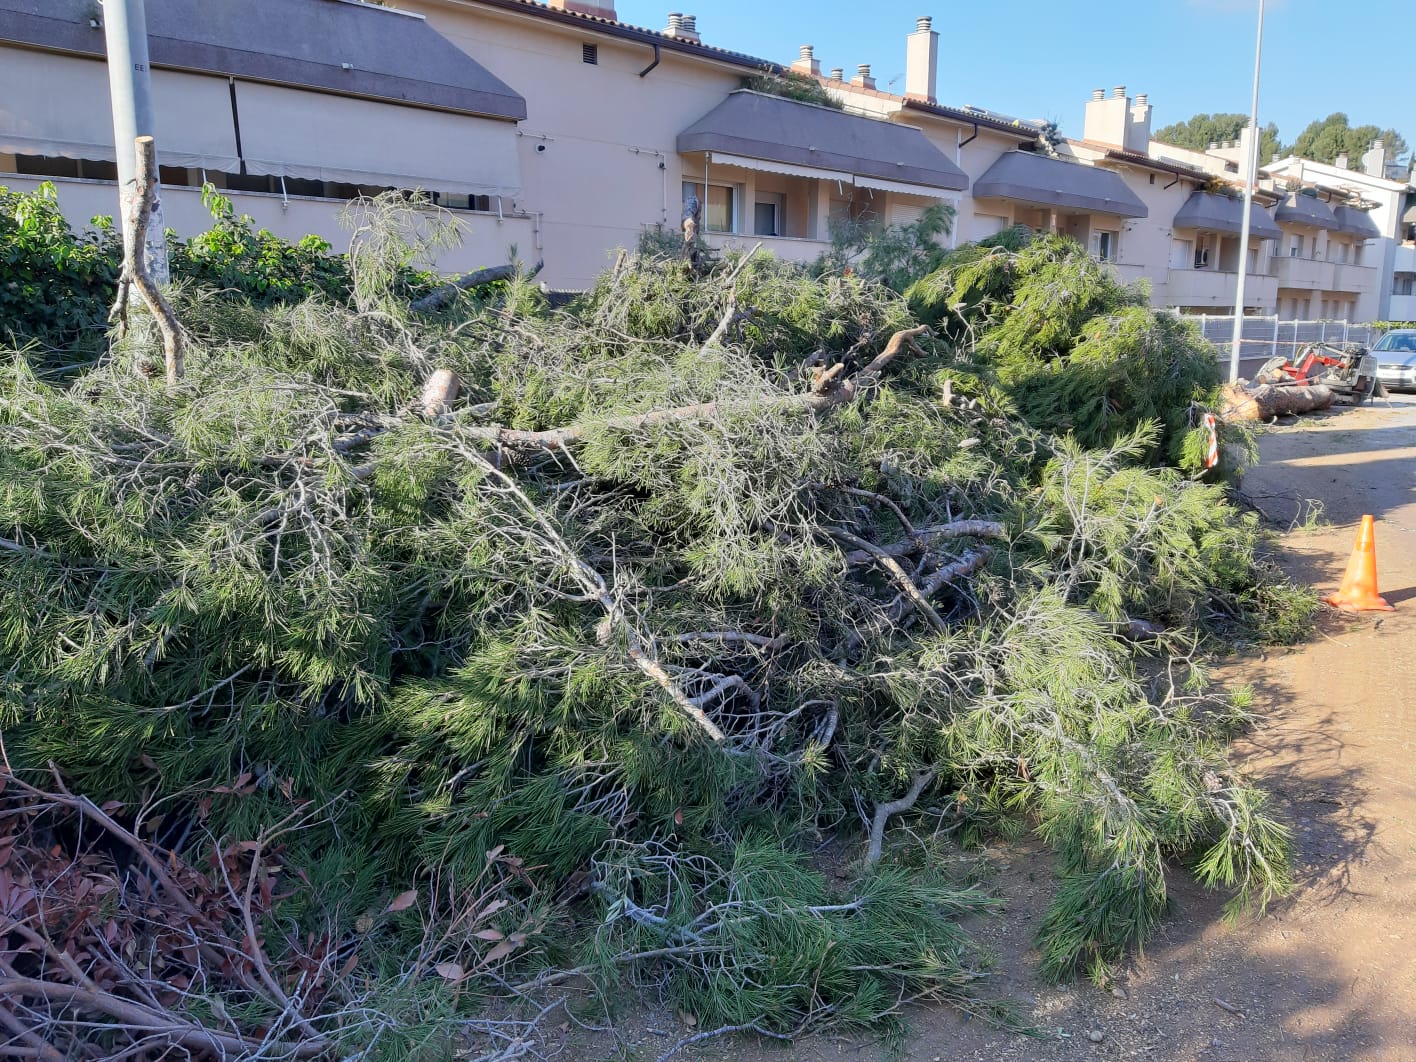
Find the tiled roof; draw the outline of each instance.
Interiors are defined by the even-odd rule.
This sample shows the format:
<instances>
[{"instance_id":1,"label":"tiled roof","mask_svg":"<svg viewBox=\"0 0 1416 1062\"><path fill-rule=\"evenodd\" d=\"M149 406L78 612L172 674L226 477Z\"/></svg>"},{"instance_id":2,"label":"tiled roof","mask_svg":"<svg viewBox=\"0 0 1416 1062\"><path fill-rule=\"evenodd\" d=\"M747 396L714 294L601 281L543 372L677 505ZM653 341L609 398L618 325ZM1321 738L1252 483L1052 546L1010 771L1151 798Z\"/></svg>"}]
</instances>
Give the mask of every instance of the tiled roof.
<instances>
[{"instance_id":1,"label":"tiled roof","mask_svg":"<svg viewBox=\"0 0 1416 1062\"><path fill-rule=\"evenodd\" d=\"M623 39L637 41L704 58L713 59L755 71L769 69L777 73L783 73L788 67L769 60L679 37L599 16L552 8L536 0L471 0L483 6L509 11L516 11L568 25L579 25Z\"/></svg>"},{"instance_id":2,"label":"tiled roof","mask_svg":"<svg viewBox=\"0 0 1416 1062\"><path fill-rule=\"evenodd\" d=\"M1025 140L1035 139L1040 131L1036 124L1018 119L1006 120L973 112L969 110L928 103L922 100L905 97L903 101L903 108L945 118L1018 137Z\"/></svg>"}]
</instances>

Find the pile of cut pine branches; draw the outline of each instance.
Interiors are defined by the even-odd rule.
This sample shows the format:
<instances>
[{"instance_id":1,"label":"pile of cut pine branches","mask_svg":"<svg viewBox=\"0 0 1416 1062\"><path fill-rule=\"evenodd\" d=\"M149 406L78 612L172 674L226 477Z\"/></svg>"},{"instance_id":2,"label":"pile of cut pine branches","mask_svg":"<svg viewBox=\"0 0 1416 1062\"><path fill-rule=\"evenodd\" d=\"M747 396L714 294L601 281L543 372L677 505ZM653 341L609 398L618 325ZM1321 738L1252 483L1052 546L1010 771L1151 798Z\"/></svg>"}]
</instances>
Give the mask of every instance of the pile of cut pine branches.
<instances>
[{"instance_id":1,"label":"pile of cut pine branches","mask_svg":"<svg viewBox=\"0 0 1416 1062\"><path fill-rule=\"evenodd\" d=\"M534 1052L546 1018L569 995L653 984L704 1027L794 1035L897 1018L909 1000L944 999L999 1019L979 1000L975 957L954 924L987 899L932 870L943 849L1021 828L1039 831L1057 850L1062 884L1041 940L1048 971L1100 976L1163 915L1167 872L1187 862L1205 883L1262 902L1285 885L1285 833L1226 759L1224 741L1247 717L1244 697L1210 690L1200 662L1205 639L1263 625L1267 613L1299 600L1256 557L1257 530L1220 488L1154 462L1182 431L1194 389L1173 400L1174 376L1156 367L1195 356L1188 338L1166 355L1164 327L1118 343L1110 356L1142 358L1169 392L1106 408L1108 431L1086 443L1019 416L1012 377L989 372L977 329L1006 323L1006 311L978 299L989 321L924 326L905 301L851 277L812 278L763 254L700 270L680 261L626 257L569 311L551 313L530 284L513 279L494 307L453 299L435 317L399 311L386 263L407 261L379 242L379 257L360 260L351 301L250 309L180 292L174 308L186 329L186 376L171 385L131 367L152 354L141 328L103 362L63 388L39 379L17 354L0 387L0 676L14 851L26 853L28 887L66 897L56 907L12 905L1 916L0 989L33 1029L63 1029L68 1057L104 1057L181 1043L210 1030L212 1054L440 1057L475 1046L482 1058ZM41 858L52 833L59 850L90 866L104 903L80 904L72 871ZM1077 372L1095 372L1102 324L1091 321ZM1184 402L1166 429L1145 415L1157 403ZM852 868L843 878L816 864L823 845Z\"/></svg>"}]
</instances>

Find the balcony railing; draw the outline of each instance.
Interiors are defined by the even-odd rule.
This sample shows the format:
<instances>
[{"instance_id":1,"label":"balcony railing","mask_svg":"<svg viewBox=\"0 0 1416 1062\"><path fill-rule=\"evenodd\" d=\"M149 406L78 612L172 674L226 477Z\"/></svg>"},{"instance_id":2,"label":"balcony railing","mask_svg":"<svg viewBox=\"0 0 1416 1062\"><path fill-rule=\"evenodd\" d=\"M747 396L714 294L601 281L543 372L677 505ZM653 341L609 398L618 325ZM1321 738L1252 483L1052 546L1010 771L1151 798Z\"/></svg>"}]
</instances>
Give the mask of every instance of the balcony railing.
<instances>
[{"instance_id":1,"label":"balcony railing","mask_svg":"<svg viewBox=\"0 0 1416 1062\"><path fill-rule=\"evenodd\" d=\"M1392 295L1389 312L1390 319L1397 321L1416 321L1416 294L1410 295Z\"/></svg>"},{"instance_id":2,"label":"balcony railing","mask_svg":"<svg viewBox=\"0 0 1416 1062\"><path fill-rule=\"evenodd\" d=\"M1236 293L1237 273L1217 270L1169 269L1167 275L1166 303L1170 305L1200 307L1204 306L1233 307ZM1249 272L1246 276L1245 302L1247 306L1273 307L1276 297L1278 282L1274 275Z\"/></svg>"},{"instance_id":3,"label":"balcony railing","mask_svg":"<svg viewBox=\"0 0 1416 1062\"><path fill-rule=\"evenodd\" d=\"M1310 290L1333 290L1334 264L1328 262L1296 257L1280 257L1275 259L1275 273L1280 287Z\"/></svg>"},{"instance_id":4,"label":"balcony railing","mask_svg":"<svg viewBox=\"0 0 1416 1062\"><path fill-rule=\"evenodd\" d=\"M1380 284L1380 271L1376 267L1349 263L1337 263L1334 268L1333 286L1331 290L1361 294L1376 291Z\"/></svg>"}]
</instances>

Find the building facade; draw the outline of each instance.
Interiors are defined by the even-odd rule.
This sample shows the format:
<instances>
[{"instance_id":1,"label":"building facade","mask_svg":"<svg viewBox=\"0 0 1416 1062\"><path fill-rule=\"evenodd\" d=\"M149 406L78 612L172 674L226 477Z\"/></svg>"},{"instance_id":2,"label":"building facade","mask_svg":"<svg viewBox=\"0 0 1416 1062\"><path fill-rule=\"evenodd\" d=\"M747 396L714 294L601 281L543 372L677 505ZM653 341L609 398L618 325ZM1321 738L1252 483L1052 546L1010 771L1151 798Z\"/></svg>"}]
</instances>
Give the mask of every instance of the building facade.
<instances>
[{"instance_id":1,"label":"building facade","mask_svg":"<svg viewBox=\"0 0 1416 1062\"><path fill-rule=\"evenodd\" d=\"M208 227L199 189L211 182L260 225L290 239L311 231L343 246L338 214L351 195L385 188L422 189L465 221L465 244L436 263L453 271L509 261L544 262L543 278L554 287L582 288L646 231L677 232L686 208L696 205L704 238L720 249L761 245L785 260L810 261L829 249L834 225L849 219L904 224L941 201L956 211L951 243L980 239L1017 224L1072 236L1127 281L1145 281L1153 305L1216 314L1232 312L1238 263L1247 259L1246 312L1301 317L1416 316L1416 239L1409 185L1392 175L1383 154L1369 174L1292 159L1268 167L1256 191L1248 246L1240 248L1239 144L1194 153L1151 140L1151 102L1120 87L1092 94L1081 138L1065 139L1038 123L938 101L939 34L925 16L904 37L904 93L881 91L868 68L823 70L810 44L784 65L705 44L695 16L670 13L662 30L617 22L612 0L393 0L388 7L341 0L147 0L166 223L184 234ZM66 214L77 223L117 208L100 8L86 0L0 0L0 184L25 190L52 179ZM840 109L785 98L752 79L791 72L817 81Z\"/></svg>"}]
</instances>

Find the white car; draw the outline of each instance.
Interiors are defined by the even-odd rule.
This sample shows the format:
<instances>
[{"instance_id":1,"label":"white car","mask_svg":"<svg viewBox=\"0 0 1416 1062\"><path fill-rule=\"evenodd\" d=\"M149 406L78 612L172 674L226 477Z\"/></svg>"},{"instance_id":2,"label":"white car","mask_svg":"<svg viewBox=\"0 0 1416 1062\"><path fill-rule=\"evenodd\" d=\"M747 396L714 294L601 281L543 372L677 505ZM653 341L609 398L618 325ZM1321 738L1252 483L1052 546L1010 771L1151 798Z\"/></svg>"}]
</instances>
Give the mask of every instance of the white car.
<instances>
[{"instance_id":1,"label":"white car","mask_svg":"<svg viewBox=\"0 0 1416 1062\"><path fill-rule=\"evenodd\" d=\"M1416 329L1399 329L1386 333L1371 349L1371 354L1378 359L1377 378L1390 391L1416 391Z\"/></svg>"}]
</instances>

